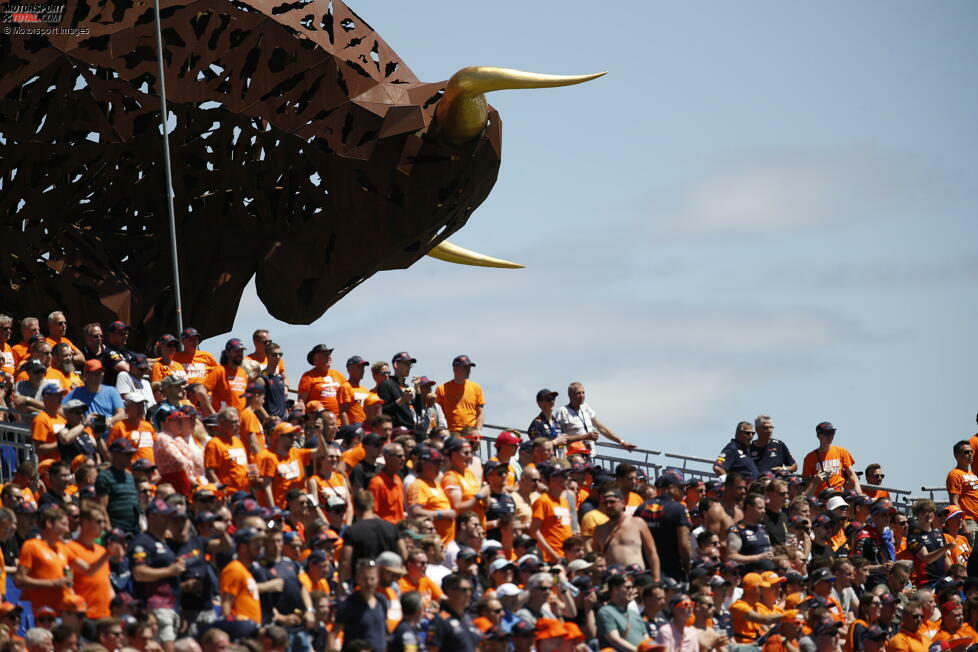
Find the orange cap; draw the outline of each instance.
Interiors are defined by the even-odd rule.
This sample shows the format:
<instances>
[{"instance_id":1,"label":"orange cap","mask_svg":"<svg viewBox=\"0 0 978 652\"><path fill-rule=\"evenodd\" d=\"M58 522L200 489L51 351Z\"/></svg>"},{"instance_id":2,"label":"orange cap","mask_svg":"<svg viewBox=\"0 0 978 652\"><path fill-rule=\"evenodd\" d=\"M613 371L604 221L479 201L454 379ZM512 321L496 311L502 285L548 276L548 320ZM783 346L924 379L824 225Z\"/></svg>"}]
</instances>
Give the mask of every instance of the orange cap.
<instances>
[{"instance_id":1,"label":"orange cap","mask_svg":"<svg viewBox=\"0 0 978 652\"><path fill-rule=\"evenodd\" d=\"M585 638L583 632L576 623L570 622L565 622L564 624L565 634L565 638L570 642L578 641L584 642Z\"/></svg>"},{"instance_id":2,"label":"orange cap","mask_svg":"<svg viewBox=\"0 0 978 652\"><path fill-rule=\"evenodd\" d=\"M283 435L302 431L302 427L286 422L281 422L274 427L271 433L273 437L278 437Z\"/></svg>"},{"instance_id":3,"label":"orange cap","mask_svg":"<svg viewBox=\"0 0 978 652\"><path fill-rule=\"evenodd\" d=\"M60 605L60 611L79 612L83 612L87 611L87 604L83 597L76 594L70 594L64 597Z\"/></svg>"},{"instance_id":4,"label":"orange cap","mask_svg":"<svg viewBox=\"0 0 978 652\"><path fill-rule=\"evenodd\" d=\"M785 608L790 610L796 607L805 600L807 596L801 592L796 592L789 595L785 598Z\"/></svg>"},{"instance_id":5,"label":"orange cap","mask_svg":"<svg viewBox=\"0 0 978 652\"><path fill-rule=\"evenodd\" d=\"M751 572L743 576L742 581L742 585L743 589L766 588L770 587L770 584L764 580L761 574Z\"/></svg>"},{"instance_id":6,"label":"orange cap","mask_svg":"<svg viewBox=\"0 0 978 652\"><path fill-rule=\"evenodd\" d=\"M74 457L71 461L70 467L72 472L75 472L83 464L91 458L83 454L79 454Z\"/></svg>"},{"instance_id":7,"label":"orange cap","mask_svg":"<svg viewBox=\"0 0 978 652\"><path fill-rule=\"evenodd\" d=\"M322 402L316 400L312 400L305 404L305 410L306 414L322 412L325 408Z\"/></svg>"},{"instance_id":8,"label":"orange cap","mask_svg":"<svg viewBox=\"0 0 978 652\"><path fill-rule=\"evenodd\" d=\"M665 645L657 643L654 639L648 638L639 643L637 647L637 652L650 652L656 650L662 650L667 649Z\"/></svg>"},{"instance_id":9,"label":"orange cap","mask_svg":"<svg viewBox=\"0 0 978 652\"><path fill-rule=\"evenodd\" d=\"M788 578L780 576L773 571L766 571L761 574L762 580L770 586L786 582Z\"/></svg>"},{"instance_id":10,"label":"orange cap","mask_svg":"<svg viewBox=\"0 0 978 652\"><path fill-rule=\"evenodd\" d=\"M40 462L37 467L37 471L38 475L43 475L48 473L49 469L53 464L55 460L53 459L47 459Z\"/></svg>"},{"instance_id":11,"label":"orange cap","mask_svg":"<svg viewBox=\"0 0 978 652\"><path fill-rule=\"evenodd\" d=\"M536 625L536 640L541 640L553 638L563 638L566 633L565 624L558 620L542 618L537 620Z\"/></svg>"}]
</instances>

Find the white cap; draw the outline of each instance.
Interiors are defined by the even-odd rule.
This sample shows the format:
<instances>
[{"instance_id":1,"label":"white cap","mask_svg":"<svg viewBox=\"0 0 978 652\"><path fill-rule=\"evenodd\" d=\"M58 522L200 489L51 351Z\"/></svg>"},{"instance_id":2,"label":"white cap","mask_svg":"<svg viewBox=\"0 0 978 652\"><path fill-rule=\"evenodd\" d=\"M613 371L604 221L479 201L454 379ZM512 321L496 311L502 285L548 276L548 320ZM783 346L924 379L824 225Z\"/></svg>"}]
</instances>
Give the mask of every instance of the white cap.
<instances>
[{"instance_id":1,"label":"white cap","mask_svg":"<svg viewBox=\"0 0 978 652\"><path fill-rule=\"evenodd\" d=\"M501 598L516 596L520 595L521 591L514 583L505 583L496 588L496 595Z\"/></svg>"},{"instance_id":2,"label":"white cap","mask_svg":"<svg viewBox=\"0 0 978 652\"><path fill-rule=\"evenodd\" d=\"M509 559L500 558L495 560L490 564L489 569L490 574L508 567L513 567L515 571L515 566Z\"/></svg>"},{"instance_id":3,"label":"white cap","mask_svg":"<svg viewBox=\"0 0 978 652\"><path fill-rule=\"evenodd\" d=\"M572 572L583 571L592 568L593 564L583 559L577 559L568 564L568 570Z\"/></svg>"},{"instance_id":4,"label":"white cap","mask_svg":"<svg viewBox=\"0 0 978 652\"><path fill-rule=\"evenodd\" d=\"M828 510L834 510L839 508L844 507L848 508L848 504L842 496L832 496L828 501L826 506Z\"/></svg>"},{"instance_id":5,"label":"white cap","mask_svg":"<svg viewBox=\"0 0 978 652\"><path fill-rule=\"evenodd\" d=\"M485 539L480 549L480 554L485 554L489 549L495 548L502 549L502 545L499 541L491 539Z\"/></svg>"}]
</instances>

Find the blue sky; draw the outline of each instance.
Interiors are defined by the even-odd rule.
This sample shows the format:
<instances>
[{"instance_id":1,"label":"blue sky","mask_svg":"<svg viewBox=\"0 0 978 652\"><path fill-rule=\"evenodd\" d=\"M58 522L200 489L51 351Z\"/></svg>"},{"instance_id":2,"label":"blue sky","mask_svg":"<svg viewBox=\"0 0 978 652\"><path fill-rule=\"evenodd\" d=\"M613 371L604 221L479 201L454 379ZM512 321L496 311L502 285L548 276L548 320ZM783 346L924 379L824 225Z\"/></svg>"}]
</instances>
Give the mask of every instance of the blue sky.
<instances>
[{"instance_id":1,"label":"blue sky","mask_svg":"<svg viewBox=\"0 0 978 652\"><path fill-rule=\"evenodd\" d=\"M242 303L233 334L246 337L261 324L283 345L293 380L305 369L305 352L318 341L334 346L339 364L352 354L382 360L405 348L419 359L418 372L446 381L452 356L465 352L478 364L472 377L485 387L488 422L525 427L535 414L535 390L581 380L598 415L622 436L645 447L712 457L724 445L738 420L769 412L780 435L800 458L815 446L814 424L831 419L861 469L873 460L884 464L889 485L917 489L923 484L943 484L953 442L976 432L976 281L978 277L976 81L978 8L973 2L667 3L402 3L350 2L423 80L436 81L467 65L496 65L564 75L608 70L604 79L565 89L498 92L489 97L503 118L503 164L495 190L453 242L527 265L518 271L463 268L432 260L372 277L312 326L289 326L270 319L251 289ZM220 349L224 334L204 346Z\"/></svg>"}]
</instances>

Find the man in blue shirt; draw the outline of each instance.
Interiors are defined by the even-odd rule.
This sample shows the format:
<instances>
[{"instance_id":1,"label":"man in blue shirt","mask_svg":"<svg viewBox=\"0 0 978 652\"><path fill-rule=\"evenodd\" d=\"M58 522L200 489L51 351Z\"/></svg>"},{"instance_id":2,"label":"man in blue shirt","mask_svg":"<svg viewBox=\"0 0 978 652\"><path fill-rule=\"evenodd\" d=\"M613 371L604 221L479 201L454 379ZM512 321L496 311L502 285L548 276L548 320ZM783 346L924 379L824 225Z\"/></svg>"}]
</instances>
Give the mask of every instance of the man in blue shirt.
<instances>
[{"instance_id":1,"label":"man in blue shirt","mask_svg":"<svg viewBox=\"0 0 978 652\"><path fill-rule=\"evenodd\" d=\"M760 474L754 460L750 454L750 443L756 433L752 423L746 421L742 421L737 424L734 438L724 447L714 464L714 471L719 475L725 475L732 471L737 472L749 482L757 478Z\"/></svg>"},{"instance_id":2,"label":"man in blue shirt","mask_svg":"<svg viewBox=\"0 0 978 652\"><path fill-rule=\"evenodd\" d=\"M361 559L357 562L355 579L358 590L341 603L336 613L335 623L338 630L342 630L345 641L362 640L368 642L373 650L387 650L387 634L386 617L389 605L386 597L376 593L379 585L378 569L373 559Z\"/></svg>"},{"instance_id":3,"label":"man in blue shirt","mask_svg":"<svg viewBox=\"0 0 978 652\"><path fill-rule=\"evenodd\" d=\"M65 398L63 402L74 400L79 400L89 407L86 414L90 413L105 417L105 425L108 429L117 422L126 418L123 401L118 391L113 387L102 384L104 373L102 364L98 359L85 362L83 377L84 384L71 391ZM101 436L105 431L95 433Z\"/></svg>"}]
</instances>

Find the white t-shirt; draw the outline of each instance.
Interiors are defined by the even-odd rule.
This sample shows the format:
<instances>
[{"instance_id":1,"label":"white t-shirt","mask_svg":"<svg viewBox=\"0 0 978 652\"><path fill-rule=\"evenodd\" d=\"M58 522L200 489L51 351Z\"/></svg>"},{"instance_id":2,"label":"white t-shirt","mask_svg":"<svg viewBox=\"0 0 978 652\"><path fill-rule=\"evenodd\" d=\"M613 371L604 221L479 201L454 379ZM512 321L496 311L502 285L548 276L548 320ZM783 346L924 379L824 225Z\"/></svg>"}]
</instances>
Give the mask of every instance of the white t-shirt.
<instances>
[{"instance_id":1,"label":"white t-shirt","mask_svg":"<svg viewBox=\"0 0 978 652\"><path fill-rule=\"evenodd\" d=\"M596 415L593 409L588 404L584 403L576 410L568 405L562 406L555 411L553 417L563 434L574 435L587 434L585 433L597 431L593 424L593 420Z\"/></svg>"},{"instance_id":2,"label":"white t-shirt","mask_svg":"<svg viewBox=\"0 0 978 652\"><path fill-rule=\"evenodd\" d=\"M116 388L124 400L129 394L141 395L147 403L147 409L155 405L156 401L152 391L151 383L148 380L135 378L127 372L120 372L117 377Z\"/></svg>"}]
</instances>

